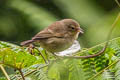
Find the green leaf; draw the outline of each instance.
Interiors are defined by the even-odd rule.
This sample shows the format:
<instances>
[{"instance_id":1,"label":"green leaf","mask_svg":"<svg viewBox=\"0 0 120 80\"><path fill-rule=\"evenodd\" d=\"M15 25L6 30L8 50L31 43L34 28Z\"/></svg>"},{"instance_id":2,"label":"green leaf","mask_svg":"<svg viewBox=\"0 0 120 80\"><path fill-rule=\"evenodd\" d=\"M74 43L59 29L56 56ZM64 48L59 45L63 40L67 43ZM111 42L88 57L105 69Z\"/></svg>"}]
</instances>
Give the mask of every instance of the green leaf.
<instances>
[{"instance_id":1,"label":"green leaf","mask_svg":"<svg viewBox=\"0 0 120 80\"><path fill-rule=\"evenodd\" d=\"M18 46L8 43L4 42L0 42L0 63L1 63L8 66L12 67L16 69L20 69L33 65L36 60L37 60L36 57L30 54L24 50L22 49Z\"/></svg>"}]
</instances>

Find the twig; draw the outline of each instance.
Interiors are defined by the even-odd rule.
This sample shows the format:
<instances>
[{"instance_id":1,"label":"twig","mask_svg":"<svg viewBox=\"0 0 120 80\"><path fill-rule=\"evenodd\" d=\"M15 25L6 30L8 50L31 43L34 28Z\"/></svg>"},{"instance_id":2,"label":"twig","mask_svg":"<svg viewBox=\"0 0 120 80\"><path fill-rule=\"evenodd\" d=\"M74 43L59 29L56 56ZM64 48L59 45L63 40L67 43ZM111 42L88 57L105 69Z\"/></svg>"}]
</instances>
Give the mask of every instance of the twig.
<instances>
[{"instance_id":1,"label":"twig","mask_svg":"<svg viewBox=\"0 0 120 80\"><path fill-rule=\"evenodd\" d=\"M1 63L0 68L1 70L4 74L7 79L8 80L10 80L10 78L7 73L3 66L2 65Z\"/></svg>"},{"instance_id":2,"label":"twig","mask_svg":"<svg viewBox=\"0 0 120 80\"><path fill-rule=\"evenodd\" d=\"M30 74L36 71L37 70L44 68L48 66L48 64L44 66L38 68L39 68L31 70L30 72L24 75L24 77L27 76ZM19 72L20 72L20 71ZM21 71L22 72L22 71ZM23 74L23 73L22 74ZM20 78L21 79L21 78Z\"/></svg>"},{"instance_id":3,"label":"twig","mask_svg":"<svg viewBox=\"0 0 120 80\"><path fill-rule=\"evenodd\" d=\"M21 64L19 69L17 70L19 71L21 75L23 80L25 80L24 74L22 72L22 64L24 63L24 59Z\"/></svg>"},{"instance_id":4,"label":"twig","mask_svg":"<svg viewBox=\"0 0 120 80\"><path fill-rule=\"evenodd\" d=\"M23 80L25 80L24 74L22 73L21 69L18 69L18 71L19 71L21 75Z\"/></svg>"},{"instance_id":5,"label":"twig","mask_svg":"<svg viewBox=\"0 0 120 80\"><path fill-rule=\"evenodd\" d=\"M47 62L45 58L41 52L36 48L35 48L39 53L47 65Z\"/></svg>"},{"instance_id":6,"label":"twig","mask_svg":"<svg viewBox=\"0 0 120 80\"><path fill-rule=\"evenodd\" d=\"M46 57L49 63L48 53L47 55L47 53L45 49L45 51Z\"/></svg>"}]
</instances>

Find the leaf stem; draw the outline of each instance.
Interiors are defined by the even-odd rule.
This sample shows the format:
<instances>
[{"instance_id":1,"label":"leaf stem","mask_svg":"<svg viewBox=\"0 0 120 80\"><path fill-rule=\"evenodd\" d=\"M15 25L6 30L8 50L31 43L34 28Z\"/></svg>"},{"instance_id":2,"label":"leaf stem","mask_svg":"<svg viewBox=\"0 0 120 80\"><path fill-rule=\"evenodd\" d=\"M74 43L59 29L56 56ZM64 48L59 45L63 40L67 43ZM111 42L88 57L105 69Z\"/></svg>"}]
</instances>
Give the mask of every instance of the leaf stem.
<instances>
[{"instance_id":1,"label":"leaf stem","mask_svg":"<svg viewBox=\"0 0 120 80\"><path fill-rule=\"evenodd\" d=\"M4 74L7 79L8 80L10 80L10 77L8 75L6 71L2 65L1 63L0 68Z\"/></svg>"}]
</instances>

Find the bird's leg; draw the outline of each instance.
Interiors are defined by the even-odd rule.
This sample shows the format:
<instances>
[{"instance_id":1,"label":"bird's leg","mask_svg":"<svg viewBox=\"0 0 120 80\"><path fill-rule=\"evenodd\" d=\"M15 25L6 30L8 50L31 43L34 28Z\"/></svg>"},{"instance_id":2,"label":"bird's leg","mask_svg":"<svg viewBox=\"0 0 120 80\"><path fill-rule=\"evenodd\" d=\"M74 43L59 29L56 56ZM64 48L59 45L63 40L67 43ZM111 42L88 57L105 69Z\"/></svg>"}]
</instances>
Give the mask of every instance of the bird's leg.
<instances>
[{"instance_id":1,"label":"bird's leg","mask_svg":"<svg viewBox=\"0 0 120 80\"><path fill-rule=\"evenodd\" d=\"M34 51L33 51L35 47L33 44L30 44L28 48L28 52L29 51L31 55L35 55Z\"/></svg>"},{"instance_id":2,"label":"bird's leg","mask_svg":"<svg viewBox=\"0 0 120 80\"><path fill-rule=\"evenodd\" d=\"M42 57L46 64L47 64L47 62L41 52L32 44L30 44L28 48L28 52L29 50L30 54L35 55L34 50L35 48L37 50Z\"/></svg>"}]
</instances>

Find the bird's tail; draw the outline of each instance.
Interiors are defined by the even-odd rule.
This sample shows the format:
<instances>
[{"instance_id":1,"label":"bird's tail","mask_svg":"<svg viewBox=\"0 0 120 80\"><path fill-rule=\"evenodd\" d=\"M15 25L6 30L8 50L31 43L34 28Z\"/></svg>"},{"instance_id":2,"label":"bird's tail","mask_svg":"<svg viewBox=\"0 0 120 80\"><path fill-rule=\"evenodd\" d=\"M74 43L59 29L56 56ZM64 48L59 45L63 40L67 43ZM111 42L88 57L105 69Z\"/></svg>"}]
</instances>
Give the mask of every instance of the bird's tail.
<instances>
[{"instance_id":1,"label":"bird's tail","mask_svg":"<svg viewBox=\"0 0 120 80\"><path fill-rule=\"evenodd\" d=\"M20 45L24 46L34 42L34 40L28 40L20 43L22 44Z\"/></svg>"}]
</instances>

